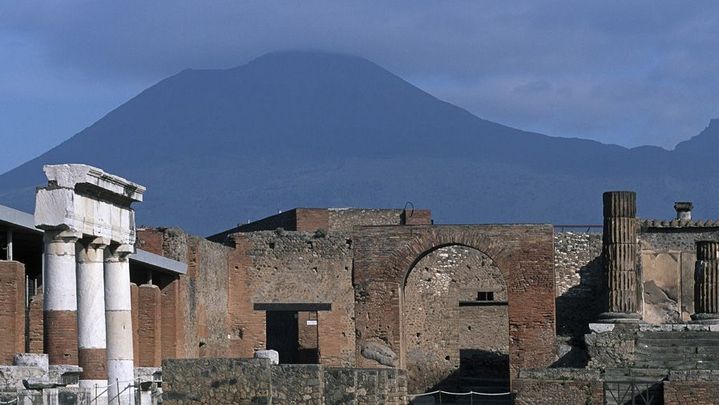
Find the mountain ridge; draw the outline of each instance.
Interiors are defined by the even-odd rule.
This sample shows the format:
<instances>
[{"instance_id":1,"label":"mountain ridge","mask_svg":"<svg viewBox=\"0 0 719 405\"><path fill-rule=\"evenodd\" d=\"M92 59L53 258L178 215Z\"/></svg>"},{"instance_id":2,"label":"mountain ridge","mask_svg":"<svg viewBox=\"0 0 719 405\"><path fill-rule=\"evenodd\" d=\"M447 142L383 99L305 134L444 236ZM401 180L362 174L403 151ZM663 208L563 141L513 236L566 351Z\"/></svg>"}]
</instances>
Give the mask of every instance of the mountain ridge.
<instances>
[{"instance_id":1,"label":"mountain ridge","mask_svg":"<svg viewBox=\"0 0 719 405\"><path fill-rule=\"evenodd\" d=\"M95 165L149 187L146 202L138 206L138 219L152 225L179 225L190 231L208 234L294 206L402 206L407 200L434 209L438 222L596 222L600 217L601 191L612 188L632 188L654 201L647 206L649 214L671 213L671 199L694 198L700 211L719 212L713 197L697 191L696 170L715 172L710 158L686 164L693 155L707 156L707 144L719 143L719 131L714 131L712 121L705 131L670 151L656 147L627 148L579 138L561 138L516 129L477 117L461 107L442 101L374 63L359 57L319 52L273 52L241 66L225 69L186 69L149 87L82 131L47 152L0 176L0 203L31 211L34 187L43 183L42 164L75 162ZM707 192L717 188L702 186Z\"/></svg>"}]
</instances>

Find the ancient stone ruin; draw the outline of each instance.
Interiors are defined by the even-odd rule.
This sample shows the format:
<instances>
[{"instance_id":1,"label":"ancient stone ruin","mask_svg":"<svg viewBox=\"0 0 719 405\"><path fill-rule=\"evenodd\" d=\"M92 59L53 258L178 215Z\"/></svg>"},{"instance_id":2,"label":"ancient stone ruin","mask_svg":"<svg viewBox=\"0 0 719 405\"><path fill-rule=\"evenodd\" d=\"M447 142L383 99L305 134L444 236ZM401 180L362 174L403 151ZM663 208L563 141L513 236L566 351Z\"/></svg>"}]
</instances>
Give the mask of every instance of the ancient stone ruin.
<instances>
[{"instance_id":1,"label":"ancient stone ruin","mask_svg":"<svg viewBox=\"0 0 719 405\"><path fill-rule=\"evenodd\" d=\"M468 401L497 404L678 403L685 397L696 403L711 403L719 368L718 286L719 222L691 219L692 203L677 202L675 219L639 219L635 192L605 192L603 225L435 225L430 210L298 208L201 238L174 228L136 228L132 203L142 201L143 187L85 164L46 166L48 184L38 190L35 216L0 206L5 258L0 263L0 319L12 327L0 339L0 401L16 400L20 403L213 404L217 403L394 404Z\"/></svg>"}]
</instances>

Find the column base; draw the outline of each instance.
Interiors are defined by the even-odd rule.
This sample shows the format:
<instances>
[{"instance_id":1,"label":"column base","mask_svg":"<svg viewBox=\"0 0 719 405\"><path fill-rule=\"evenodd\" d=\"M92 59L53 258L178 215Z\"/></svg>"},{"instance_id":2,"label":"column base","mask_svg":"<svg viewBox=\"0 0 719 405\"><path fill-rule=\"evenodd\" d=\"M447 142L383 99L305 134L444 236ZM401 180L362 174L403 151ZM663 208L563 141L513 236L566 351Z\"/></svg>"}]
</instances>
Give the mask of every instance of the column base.
<instances>
[{"instance_id":1,"label":"column base","mask_svg":"<svg viewBox=\"0 0 719 405\"><path fill-rule=\"evenodd\" d=\"M719 314L702 313L699 313L691 315L692 320L691 322L695 324L719 324Z\"/></svg>"},{"instance_id":2,"label":"column base","mask_svg":"<svg viewBox=\"0 0 719 405\"><path fill-rule=\"evenodd\" d=\"M108 401L107 391L108 387L108 383L107 379L97 380L86 380L80 379L79 384L80 388L87 391L91 395L92 404L103 405L107 405Z\"/></svg>"},{"instance_id":3,"label":"column base","mask_svg":"<svg viewBox=\"0 0 719 405\"><path fill-rule=\"evenodd\" d=\"M609 312L605 312L600 314L598 318L597 323L641 323L642 319L641 315L637 313L629 313Z\"/></svg>"},{"instance_id":4,"label":"column base","mask_svg":"<svg viewBox=\"0 0 719 405\"><path fill-rule=\"evenodd\" d=\"M108 394L109 404L118 405L134 405L134 388L127 387L134 384L134 364L133 360L121 359L108 359L108 383L109 387Z\"/></svg>"}]
</instances>

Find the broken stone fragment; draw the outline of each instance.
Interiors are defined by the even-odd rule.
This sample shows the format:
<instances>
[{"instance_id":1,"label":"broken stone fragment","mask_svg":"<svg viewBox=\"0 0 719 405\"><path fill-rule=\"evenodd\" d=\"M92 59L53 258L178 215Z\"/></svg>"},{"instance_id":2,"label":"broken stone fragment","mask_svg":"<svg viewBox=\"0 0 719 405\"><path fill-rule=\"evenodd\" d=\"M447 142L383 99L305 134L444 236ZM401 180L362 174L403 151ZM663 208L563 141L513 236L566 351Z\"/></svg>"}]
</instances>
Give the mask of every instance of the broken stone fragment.
<instances>
[{"instance_id":1,"label":"broken stone fragment","mask_svg":"<svg viewBox=\"0 0 719 405\"><path fill-rule=\"evenodd\" d=\"M368 359L374 360L383 365L391 367L397 367L398 363L396 354L390 348L383 344L376 342L367 342L362 348L361 352L362 356Z\"/></svg>"}]
</instances>

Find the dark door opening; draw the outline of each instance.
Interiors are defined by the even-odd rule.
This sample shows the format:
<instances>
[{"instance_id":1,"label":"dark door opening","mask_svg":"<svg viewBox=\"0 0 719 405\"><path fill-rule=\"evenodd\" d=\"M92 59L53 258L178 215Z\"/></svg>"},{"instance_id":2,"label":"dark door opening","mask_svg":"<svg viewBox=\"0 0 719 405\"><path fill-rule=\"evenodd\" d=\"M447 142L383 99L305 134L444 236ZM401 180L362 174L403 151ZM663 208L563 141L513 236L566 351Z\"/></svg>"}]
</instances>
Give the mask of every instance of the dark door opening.
<instances>
[{"instance_id":1,"label":"dark door opening","mask_svg":"<svg viewBox=\"0 0 719 405\"><path fill-rule=\"evenodd\" d=\"M299 342L298 315L298 311L266 311L266 336L267 340L266 345L267 349L276 350L279 354L279 359L281 364L294 364L299 362Z\"/></svg>"}]
</instances>

